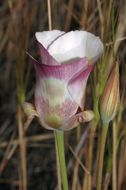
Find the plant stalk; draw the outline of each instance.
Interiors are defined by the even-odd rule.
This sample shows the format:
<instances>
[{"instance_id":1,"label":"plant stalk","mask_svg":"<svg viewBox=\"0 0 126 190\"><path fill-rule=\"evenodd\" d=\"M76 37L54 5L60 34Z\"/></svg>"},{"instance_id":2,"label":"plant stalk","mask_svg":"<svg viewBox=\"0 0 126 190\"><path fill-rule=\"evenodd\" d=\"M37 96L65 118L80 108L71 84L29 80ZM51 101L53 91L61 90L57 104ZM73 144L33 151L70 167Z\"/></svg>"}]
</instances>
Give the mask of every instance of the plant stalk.
<instances>
[{"instance_id":1,"label":"plant stalk","mask_svg":"<svg viewBox=\"0 0 126 190\"><path fill-rule=\"evenodd\" d=\"M115 123L113 121L113 153L112 158L113 162L112 160L113 165L112 170L112 182L113 190L117 190L117 176L116 163L117 159L116 161L116 155L117 143L116 139L117 141L117 136Z\"/></svg>"},{"instance_id":2,"label":"plant stalk","mask_svg":"<svg viewBox=\"0 0 126 190\"><path fill-rule=\"evenodd\" d=\"M102 184L102 180L103 166L104 155L105 149L106 140L107 134L109 123L103 123L102 130L100 138L100 143L101 141L98 157L98 169L97 184L97 190L101 190Z\"/></svg>"},{"instance_id":3,"label":"plant stalk","mask_svg":"<svg viewBox=\"0 0 126 190\"><path fill-rule=\"evenodd\" d=\"M21 183L21 190L27 190L27 170L26 155L26 144L24 140L24 132L22 120L22 115L21 108L19 105L18 112L18 121L19 135L20 151L20 167Z\"/></svg>"},{"instance_id":4,"label":"plant stalk","mask_svg":"<svg viewBox=\"0 0 126 190\"><path fill-rule=\"evenodd\" d=\"M52 22L51 9L51 0L47 0L48 14L48 22L49 30L52 30Z\"/></svg>"},{"instance_id":5,"label":"plant stalk","mask_svg":"<svg viewBox=\"0 0 126 190\"><path fill-rule=\"evenodd\" d=\"M59 160L60 170L61 176L61 180L63 188L63 190L68 190L68 181L67 176L66 165L65 158L64 143L64 134L63 132L59 130L55 130L55 140L57 145L57 149Z\"/></svg>"}]
</instances>

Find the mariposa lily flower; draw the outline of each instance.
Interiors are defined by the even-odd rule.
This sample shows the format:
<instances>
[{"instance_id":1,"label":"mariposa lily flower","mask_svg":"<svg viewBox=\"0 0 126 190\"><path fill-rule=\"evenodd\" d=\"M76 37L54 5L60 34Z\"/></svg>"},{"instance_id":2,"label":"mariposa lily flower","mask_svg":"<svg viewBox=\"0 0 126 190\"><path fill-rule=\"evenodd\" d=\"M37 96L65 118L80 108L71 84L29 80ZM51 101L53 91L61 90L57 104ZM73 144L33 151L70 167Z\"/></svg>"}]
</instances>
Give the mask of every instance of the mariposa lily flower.
<instances>
[{"instance_id":1,"label":"mariposa lily flower","mask_svg":"<svg viewBox=\"0 0 126 190\"><path fill-rule=\"evenodd\" d=\"M35 100L35 106L41 123L43 127L53 130L55 129L68 130L77 126L78 122L83 122L90 121L93 117L92 111L84 111L85 90L88 77L93 68L94 64L103 52L103 45L100 39L94 35L88 32L84 31L73 31L66 33L62 31L56 30L51 30L53 31L37 32L35 35L39 46L41 61L39 62L34 59L32 59L36 72L36 77Z\"/></svg>"}]
</instances>

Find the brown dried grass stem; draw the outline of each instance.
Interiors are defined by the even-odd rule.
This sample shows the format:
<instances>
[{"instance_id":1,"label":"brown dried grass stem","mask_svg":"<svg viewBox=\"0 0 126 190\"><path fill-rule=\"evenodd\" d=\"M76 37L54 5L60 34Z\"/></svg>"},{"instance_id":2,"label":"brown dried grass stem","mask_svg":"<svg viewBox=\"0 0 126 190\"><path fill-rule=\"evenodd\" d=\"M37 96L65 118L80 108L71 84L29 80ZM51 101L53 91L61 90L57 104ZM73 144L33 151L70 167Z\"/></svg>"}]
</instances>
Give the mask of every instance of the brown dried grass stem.
<instances>
[{"instance_id":1,"label":"brown dried grass stem","mask_svg":"<svg viewBox=\"0 0 126 190\"><path fill-rule=\"evenodd\" d=\"M26 144L33 142L37 142L46 140L51 139L52 139L54 138L53 134L42 134L40 135L33 135L29 137L24 137L24 140ZM2 148L6 148L4 147L8 146L9 142L7 141L3 141L5 142L1 142L0 147ZM18 139L12 141L11 140L10 145L19 145L19 143L20 143Z\"/></svg>"},{"instance_id":2,"label":"brown dried grass stem","mask_svg":"<svg viewBox=\"0 0 126 190\"><path fill-rule=\"evenodd\" d=\"M51 9L51 0L47 0L48 12L48 20L49 30L52 30L52 22Z\"/></svg>"}]
</instances>

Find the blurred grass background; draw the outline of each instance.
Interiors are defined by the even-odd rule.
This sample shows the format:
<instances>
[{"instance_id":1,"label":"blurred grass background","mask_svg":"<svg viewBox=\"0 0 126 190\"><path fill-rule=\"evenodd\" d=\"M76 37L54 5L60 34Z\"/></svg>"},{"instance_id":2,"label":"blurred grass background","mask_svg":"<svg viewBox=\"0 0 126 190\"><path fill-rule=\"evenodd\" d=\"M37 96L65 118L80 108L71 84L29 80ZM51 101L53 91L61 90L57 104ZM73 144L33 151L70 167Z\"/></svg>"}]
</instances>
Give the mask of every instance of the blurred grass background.
<instances>
[{"instance_id":1,"label":"blurred grass background","mask_svg":"<svg viewBox=\"0 0 126 190\"><path fill-rule=\"evenodd\" d=\"M35 74L29 59L26 53L27 51L34 57L38 59L38 50L34 35L36 31L41 31L48 30L48 9L46 0L1 0L0 3L0 190L14 190L18 189L23 190L29 189L44 190L50 190L57 189L57 175L56 164L55 147L53 133L40 127L37 119L32 120L32 118L28 119L24 113L22 105L25 101L34 103L34 96ZM126 60L126 0L76 0L51 0L52 18L52 28L67 31L79 29L86 30L100 36L104 43L105 47L105 53L97 65L90 78L88 84L87 91L86 108L94 110L95 118L90 124L83 124L83 127L71 131L65 134L67 169L68 167L68 177L71 190L91 190L96 189L97 173L97 159L101 124L99 112L99 99L103 91L106 80L116 60L120 63L120 87L121 101L118 115L114 121L117 129L117 139L118 143L117 150L117 190L126 190ZM112 183L112 122L110 125L105 152L102 189L114 190Z\"/></svg>"}]
</instances>

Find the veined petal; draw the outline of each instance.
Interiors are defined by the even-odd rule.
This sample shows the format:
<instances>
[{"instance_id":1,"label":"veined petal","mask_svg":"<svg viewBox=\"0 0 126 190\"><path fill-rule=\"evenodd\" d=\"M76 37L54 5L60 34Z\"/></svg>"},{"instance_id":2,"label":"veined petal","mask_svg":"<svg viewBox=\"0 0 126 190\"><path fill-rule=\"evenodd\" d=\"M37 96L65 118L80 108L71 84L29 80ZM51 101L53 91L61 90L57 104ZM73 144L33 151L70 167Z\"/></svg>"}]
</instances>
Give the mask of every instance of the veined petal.
<instances>
[{"instance_id":1,"label":"veined petal","mask_svg":"<svg viewBox=\"0 0 126 190\"><path fill-rule=\"evenodd\" d=\"M81 58L75 61L71 61L69 64L57 65L49 65L41 64L36 60L32 57L30 56L31 59L34 66L36 70L36 76L38 80L38 78L49 77L47 78L51 77L63 80L67 82L74 76L79 72L83 71L81 70L86 70L88 67L89 66L88 61L86 58Z\"/></svg>"},{"instance_id":2,"label":"veined petal","mask_svg":"<svg viewBox=\"0 0 126 190\"><path fill-rule=\"evenodd\" d=\"M62 124L65 119L70 117L76 113L78 108L78 104L75 102L74 101L70 95L67 89L67 84L65 81L58 79L50 77L49 79L48 77L46 78L47 77L40 79L37 81L35 93L35 103L36 107L39 117L42 122L44 121L47 125L52 127L55 128L59 128Z\"/></svg>"},{"instance_id":3,"label":"veined petal","mask_svg":"<svg viewBox=\"0 0 126 190\"><path fill-rule=\"evenodd\" d=\"M49 65L59 65L60 63L56 61L54 57L50 55L48 51L47 52L47 48L46 50L43 45L39 43L38 42L40 52L41 60L42 64Z\"/></svg>"},{"instance_id":4,"label":"veined petal","mask_svg":"<svg viewBox=\"0 0 126 190\"><path fill-rule=\"evenodd\" d=\"M81 109L83 110L84 106L84 102L85 90L88 77L93 67L92 65L89 65L86 58L82 58L77 61L72 62L69 64L65 64L57 66L52 66L41 64L38 63L33 60L32 61L34 64L36 69L36 73L37 81L41 80L46 78L46 83L51 85L47 88L50 89L53 87L52 80L55 82L53 79L57 79L58 82L59 80L61 84L59 85L62 89L63 87L63 83L62 85L61 80L66 86L64 87L68 89L69 96L71 96L71 99L76 102ZM56 92L60 90L56 89L55 88L56 93L51 94L50 92L46 92L45 97L51 95L50 99L55 96L58 101L59 101L60 95ZM41 85L39 85L38 90L40 87L40 92L41 90ZM45 92L45 88L43 86L43 92Z\"/></svg>"},{"instance_id":5,"label":"veined petal","mask_svg":"<svg viewBox=\"0 0 126 190\"><path fill-rule=\"evenodd\" d=\"M78 105L81 109L82 111L84 108L85 92L87 81L91 71L92 71L93 66L92 65L88 65L86 69L83 69L79 72L74 75L71 79L68 84L68 88L69 92L74 100Z\"/></svg>"},{"instance_id":6,"label":"veined petal","mask_svg":"<svg viewBox=\"0 0 126 190\"><path fill-rule=\"evenodd\" d=\"M88 67L88 63L86 57L75 62L69 64L63 65L50 66L48 65L40 64L33 59L34 60L32 60L35 66L36 70L36 74L37 80L35 94L35 103L38 114L42 124L44 125L45 122L47 126L44 127L50 126L54 128L58 128L58 127L62 126L63 121L72 116L77 112L78 106L78 105L74 100L68 91L68 88L67 88L69 80L78 72L79 72L83 69Z\"/></svg>"}]
</instances>

